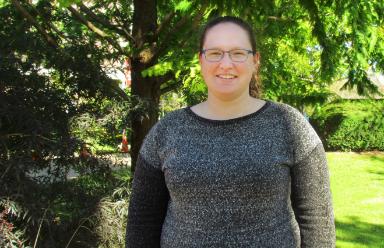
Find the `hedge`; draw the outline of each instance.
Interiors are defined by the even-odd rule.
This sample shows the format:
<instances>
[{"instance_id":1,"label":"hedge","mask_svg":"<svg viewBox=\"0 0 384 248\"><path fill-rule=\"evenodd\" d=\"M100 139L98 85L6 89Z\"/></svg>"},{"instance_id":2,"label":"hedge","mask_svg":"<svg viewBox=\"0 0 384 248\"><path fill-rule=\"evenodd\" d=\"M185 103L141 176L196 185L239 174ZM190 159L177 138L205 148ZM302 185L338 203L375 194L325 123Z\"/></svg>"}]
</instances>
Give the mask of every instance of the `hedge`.
<instances>
[{"instance_id":1,"label":"hedge","mask_svg":"<svg viewBox=\"0 0 384 248\"><path fill-rule=\"evenodd\" d=\"M371 151L375 150L384 151L384 100L339 100L325 105L316 109L311 117L311 122L321 138L327 150L332 151Z\"/></svg>"}]
</instances>

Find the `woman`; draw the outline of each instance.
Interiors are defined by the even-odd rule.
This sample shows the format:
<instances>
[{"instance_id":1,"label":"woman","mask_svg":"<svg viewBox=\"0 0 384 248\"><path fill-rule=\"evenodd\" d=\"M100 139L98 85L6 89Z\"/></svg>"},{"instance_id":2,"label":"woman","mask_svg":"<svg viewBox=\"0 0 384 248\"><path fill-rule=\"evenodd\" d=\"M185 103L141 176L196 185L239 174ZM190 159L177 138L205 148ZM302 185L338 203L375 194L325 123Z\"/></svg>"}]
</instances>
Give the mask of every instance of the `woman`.
<instances>
[{"instance_id":1,"label":"woman","mask_svg":"<svg viewBox=\"0 0 384 248\"><path fill-rule=\"evenodd\" d=\"M324 151L320 140L309 124L298 111L284 104L261 100L251 96L259 63L253 32L247 23L236 17L220 17L208 23L201 37L199 58L203 77L208 88L208 97L205 102L170 113L153 127L143 143L137 163L129 209L127 232L127 247L272 247L335 247L335 233L328 172Z\"/></svg>"}]
</instances>

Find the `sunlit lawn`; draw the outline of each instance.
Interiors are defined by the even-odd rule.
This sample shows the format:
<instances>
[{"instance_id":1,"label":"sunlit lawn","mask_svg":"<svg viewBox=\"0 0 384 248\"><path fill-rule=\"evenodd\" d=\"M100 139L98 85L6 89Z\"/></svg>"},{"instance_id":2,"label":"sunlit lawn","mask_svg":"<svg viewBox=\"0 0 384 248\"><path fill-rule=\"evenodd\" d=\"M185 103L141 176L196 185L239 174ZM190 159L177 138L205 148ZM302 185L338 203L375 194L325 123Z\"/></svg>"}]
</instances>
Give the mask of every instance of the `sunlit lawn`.
<instances>
[{"instance_id":1,"label":"sunlit lawn","mask_svg":"<svg viewBox=\"0 0 384 248\"><path fill-rule=\"evenodd\" d=\"M384 248L384 153L378 154L336 153L327 153L330 168L331 182L331 188L333 196L334 207L336 222L337 246L341 248L380 247Z\"/></svg>"}]
</instances>

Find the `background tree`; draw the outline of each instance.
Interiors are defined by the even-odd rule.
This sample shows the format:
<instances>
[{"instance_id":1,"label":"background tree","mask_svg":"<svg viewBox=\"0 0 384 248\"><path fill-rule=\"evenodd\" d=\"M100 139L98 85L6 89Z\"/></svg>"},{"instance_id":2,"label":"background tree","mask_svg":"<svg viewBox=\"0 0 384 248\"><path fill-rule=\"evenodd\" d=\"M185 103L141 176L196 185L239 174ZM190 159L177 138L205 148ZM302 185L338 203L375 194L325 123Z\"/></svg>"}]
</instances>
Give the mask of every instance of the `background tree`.
<instances>
[{"instance_id":1,"label":"background tree","mask_svg":"<svg viewBox=\"0 0 384 248\"><path fill-rule=\"evenodd\" d=\"M0 39L0 183L1 187L0 198L1 223L0 234L1 238L0 246L8 246L3 241L14 236L12 229L3 229L5 223L15 226L19 232L24 229L30 243L35 243L40 247L59 247L67 243L73 233L65 230L75 229L82 217L89 217L89 213L83 211L96 208L99 191L98 187L86 193L76 185L69 186L66 182L68 171L79 165L79 160L73 155L80 150L81 141L70 126L71 120L85 113L92 114L100 113L102 102L120 99L122 94L117 82L107 76L104 67L104 61L109 55L109 50L99 45L94 37L76 21L71 20L65 10L53 9L49 1L41 1L32 6L26 4L20 5L0 2ZM105 167L99 166L93 172L107 180L109 173ZM83 239L92 240L88 232L83 232ZM49 25L57 22L61 24L59 29ZM60 36L60 43L52 37ZM112 111L103 110L108 113ZM70 216L65 214L71 212Z\"/></svg>"}]
</instances>

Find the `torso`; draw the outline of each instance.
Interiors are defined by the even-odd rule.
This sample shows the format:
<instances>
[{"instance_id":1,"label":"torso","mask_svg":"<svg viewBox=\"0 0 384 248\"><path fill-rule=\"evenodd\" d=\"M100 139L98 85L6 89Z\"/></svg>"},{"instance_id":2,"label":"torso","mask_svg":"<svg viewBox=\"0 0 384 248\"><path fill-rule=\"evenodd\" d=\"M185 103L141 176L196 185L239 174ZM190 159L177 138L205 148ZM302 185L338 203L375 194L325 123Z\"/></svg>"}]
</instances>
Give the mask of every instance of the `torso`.
<instances>
[{"instance_id":1,"label":"torso","mask_svg":"<svg viewBox=\"0 0 384 248\"><path fill-rule=\"evenodd\" d=\"M231 247L231 241L238 247L266 247L270 245L276 245L280 247L295 247L298 237L297 228L289 202L290 166L292 162L290 146L286 137L286 129L284 121L269 113L271 102L254 112L237 118L226 120L210 120L196 114L190 109L182 109L183 121L179 123L175 118L172 132L167 134L166 140L159 153L162 161L162 168L170 195L167 215L163 226L162 247Z\"/></svg>"}]
</instances>

